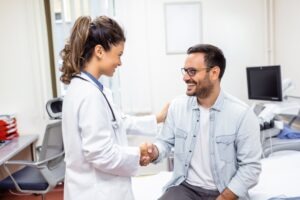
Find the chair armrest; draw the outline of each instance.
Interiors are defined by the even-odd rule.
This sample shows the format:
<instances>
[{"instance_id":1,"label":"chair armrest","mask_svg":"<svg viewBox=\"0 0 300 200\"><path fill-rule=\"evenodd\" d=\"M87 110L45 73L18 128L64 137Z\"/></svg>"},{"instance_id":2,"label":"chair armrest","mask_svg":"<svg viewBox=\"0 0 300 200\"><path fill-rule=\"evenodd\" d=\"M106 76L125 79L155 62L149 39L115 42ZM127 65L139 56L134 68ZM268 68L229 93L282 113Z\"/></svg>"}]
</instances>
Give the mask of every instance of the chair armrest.
<instances>
[{"instance_id":1,"label":"chair armrest","mask_svg":"<svg viewBox=\"0 0 300 200\"><path fill-rule=\"evenodd\" d=\"M44 168L47 166L43 164L45 164L64 155L64 152L62 152L58 154L47 159L40 161L36 162L24 160L15 160L7 161L4 163L4 167L6 165L21 165L33 167L40 168Z\"/></svg>"},{"instance_id":2,"label":"chair armrest","mask_svg":"<svg viewBox=\"0 0 300 200\"><path fill-rule=\"evenodd\" d=\"M38 165L43 165L49 162L50 161L54 160L64 155L66 153L64 151L60 153L47 159L40 161L37 162Z\"/></svg>"},{"instance_id":3,"label":"chair armrest","mask_svg":"<svg viewBox=\"0 0 300 200\"><path fill-rule=\"evenodd\" d=\"M4 167L6 165L21 165L34 167L38 168L38 164L36 162L24 160L10 160L12 161L7 161L4 163Z\"/></svg>"}]
</instances>

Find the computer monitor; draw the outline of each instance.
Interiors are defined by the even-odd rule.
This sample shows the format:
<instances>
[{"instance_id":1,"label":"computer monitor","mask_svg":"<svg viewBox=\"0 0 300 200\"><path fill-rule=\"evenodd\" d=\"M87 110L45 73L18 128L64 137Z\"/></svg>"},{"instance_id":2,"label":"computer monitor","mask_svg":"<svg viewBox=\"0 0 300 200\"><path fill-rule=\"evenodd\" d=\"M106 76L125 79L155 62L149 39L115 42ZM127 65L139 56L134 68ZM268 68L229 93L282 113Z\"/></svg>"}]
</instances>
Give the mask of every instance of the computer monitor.
<instances>
[{"instance_id":1,"label":"computer monitor","mask_svg":"<svg viewBox=\"0 0 300 200\"><path fill-rule=\"evenodd\" d=\"M246 68L247 74L248 97L250 99L260 100L277 101L282 101L282 91L281 74L280 65L275 65L273 66L266 66L248 67Z\"/></svg>"}]
</instances>

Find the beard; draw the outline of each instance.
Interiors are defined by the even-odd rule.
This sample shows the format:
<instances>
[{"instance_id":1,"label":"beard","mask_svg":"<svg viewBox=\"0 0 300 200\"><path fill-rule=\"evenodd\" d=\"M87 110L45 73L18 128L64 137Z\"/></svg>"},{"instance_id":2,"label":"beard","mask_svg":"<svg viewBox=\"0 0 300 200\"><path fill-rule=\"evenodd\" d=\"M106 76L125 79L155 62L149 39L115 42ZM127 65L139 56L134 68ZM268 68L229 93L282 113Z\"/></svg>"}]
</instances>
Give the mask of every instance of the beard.
<instances>
[{"instance_id":1,"label":"beard","mask_svg":"<svg viewBox=\"0 0 300 200\"><path fill-rule=\"evenodd\" d=\"M209 79L208 75L206 75L203 81L196 82L192 80L184 81L188 84L189 83L195 84L196 86L195 90L190 92L188 91L185 93L189 96L195 96L199 98L206 98L212 93L214 86L212 82Z\"/></svg>"}]
</instances>

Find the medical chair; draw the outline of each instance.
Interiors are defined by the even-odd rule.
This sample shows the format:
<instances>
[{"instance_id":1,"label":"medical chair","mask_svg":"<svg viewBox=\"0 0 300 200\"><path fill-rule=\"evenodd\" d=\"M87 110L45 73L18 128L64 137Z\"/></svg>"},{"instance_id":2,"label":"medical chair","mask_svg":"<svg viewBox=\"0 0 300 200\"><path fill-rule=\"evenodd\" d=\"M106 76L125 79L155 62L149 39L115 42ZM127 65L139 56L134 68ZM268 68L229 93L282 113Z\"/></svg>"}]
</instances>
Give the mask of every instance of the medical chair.
<instances>
[{"instance_id":1,"label":"medical chair","mask_svg":"<svg viewBox=\"0 0 300 200\"><path fill-rule=\"evenodd\" d=\"M64 180L65 170L64 156L64 152L62 136L62 129L61 120L55 120L55 122L48 124L46 128L43 141L41 146L37 148L38 161L13 160L7 161L4 165L5 170L9 176L0 182L0 188L9 190L11 189L15 189L20 192L27 193L41 194L43 200L45 199L45 194L51 190L60 183ZM47 104L47 109L49 116L53 119L57 119L61 118L61 113L62 99L57 98L50 100ZM8 167L12 165L24 166L22 169L12 174Z\"/></svg>"}]
</instances>

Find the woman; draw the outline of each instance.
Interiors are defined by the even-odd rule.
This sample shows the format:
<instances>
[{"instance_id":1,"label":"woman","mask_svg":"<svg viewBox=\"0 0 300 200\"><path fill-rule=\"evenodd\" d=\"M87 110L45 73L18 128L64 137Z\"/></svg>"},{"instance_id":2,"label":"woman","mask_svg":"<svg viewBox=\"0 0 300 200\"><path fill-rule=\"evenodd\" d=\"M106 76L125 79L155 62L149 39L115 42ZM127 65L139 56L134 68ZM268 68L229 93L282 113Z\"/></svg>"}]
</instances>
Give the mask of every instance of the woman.
<instances>
[{"instance_id":1,"label":"woman","mask_svg":"<svg viewBox=\"0 0 300 200\"><path fill-rule=\"evenodd\" d=\"M111 76L114 74L116 68L121 65L121 58L124 48L125 39L123 31L118 24L114 20L104 16L95 18L92 22L90 17L81 17L77 19L74 25L68 42L65 46L61 53L63 61L61 81L66 84L69 84L68 90L64 98L63 109L63 137L64 141L66 169L64 197L65 200L132 200L134 199L131 187L131 181L130 177L136 173L139 165L142 150L138 147L128 147L126 135L128 133L146 134L155 132L157 127L157 123L164 121L167 110L167 106L158 116L134 117L124 116L114 105L112 101L111 94L98 80L102 75Z\"/></svg>"}]
</instances>

